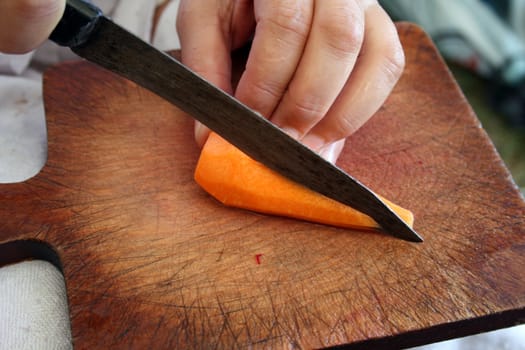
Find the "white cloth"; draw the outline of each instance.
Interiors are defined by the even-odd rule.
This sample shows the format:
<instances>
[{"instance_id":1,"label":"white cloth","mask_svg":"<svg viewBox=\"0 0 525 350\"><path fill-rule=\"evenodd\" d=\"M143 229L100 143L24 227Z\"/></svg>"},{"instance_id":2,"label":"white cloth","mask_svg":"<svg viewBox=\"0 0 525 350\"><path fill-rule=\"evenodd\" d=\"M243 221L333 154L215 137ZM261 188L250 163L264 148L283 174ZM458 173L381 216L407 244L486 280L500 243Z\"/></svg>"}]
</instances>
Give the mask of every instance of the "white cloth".
<instances>
[{"instance_id":1,"label":"white cloth","mask_svg":"<svg viewBox=\"0 0 525 350\"><path fill-rule=\"evenodd\" d=\"M70 324L67 312L67 301L64 280L60 272L50 263L43 261L28 261L0 268L0 294L2 298L0 305L0 349L71 349L71 339Z\"/></svg>"},{"instance_id":2,"label":"white cloth","mask_svg":"<svg viewBox=\"0 0 525 350\"><path fill-rule=\"evenodd\" d=\"M21 182L33 176L42 168L46 158L46 137L44 111L42 102L41 71L35 67L41 67L74 57L67 49L60 48L51 43L46 43L37 52L22 56L0 55L0 183ZM72 347L64 280L59 271L50 263L42 261L31 261L0 267L0 350L25 349L68 349ZM172 1L163 13L157 26L155 38L150 38L151 28L151 20L155 2L148 0L104 1L100 0L99 4L104 11L111 14L114 20L145 40L152 40L154 45L162 50L179 49L179 42L175 30L175 20L178 7L178 0ZM434 345L427 349L491 349L495 348L525 350L525 334L522 328L512 328L495 333L490 333L472 338L461 339Z\"/></svg>"},{"instance_id":3,"label":"white cloth","mask_svg":"<svg viewBox=\"0 0 525 350\"><path fill-rule=\"evenodd\" d=\"M28 66L33 56L33 52L19 55L11 55L0 53L0 74L15 75L20 75Z\"/></svg>"}]
</instances>

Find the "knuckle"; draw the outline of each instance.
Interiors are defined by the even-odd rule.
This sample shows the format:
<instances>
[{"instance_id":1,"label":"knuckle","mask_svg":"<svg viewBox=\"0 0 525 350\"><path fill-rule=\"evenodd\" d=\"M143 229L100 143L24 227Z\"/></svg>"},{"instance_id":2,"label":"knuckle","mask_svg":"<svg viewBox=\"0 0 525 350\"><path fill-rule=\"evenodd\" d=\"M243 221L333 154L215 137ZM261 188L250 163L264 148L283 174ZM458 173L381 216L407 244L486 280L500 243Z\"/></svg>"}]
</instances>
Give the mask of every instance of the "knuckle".
<instances>
[{"instance_id":1,"label":"knuckle","mask_svg":"<svg viewBox=\"0 0 525 350\"><path fill-rule=\"evenodd\" d=\"M257 111L266 117L270 117L271 114L278 102L282 97L283 90L278 83L268 79L256 79L256 80L242 86L242 89L238 89L235 94L241 101L251 108Z\"/></svg>"},{"instance_id":2,"label":"knuckle","mask_svg":"<svg viewBox=\"0 0 525 350\"><path fill-rule=\"evenodd\" d=\"M386 75L391 83L395 83L400 77L404 69L405 65L405 58L404 51L400 43L397 41L394 43L388 43L384 49L383 56L382 70Z\"/></svg>"},{"instance_id":3,"label":"knuckle","mask_svg":"<svg viewBox=\"0 0 525 350\"><path fill-rule=\"evenodd\" d=\"M293 117L299 119L303 125L311 126L315 124L320 120L326 112L325 106L314 99L308 98L304 95L303 97L294 99L292 101L292 113Z\"/></svg>"},{"instance_id":4,"label":"knuckle","mask_svg":"<svg viewBox=\"0 0 525 350\"><path fill-rule=\"evenodd\" d=\"M310 11L305 8L298 7L295 1L284 1L277 6L273 6L273 10L267 13L263 18L259 18L258 21L264 23L274 28L275 31L284 35L301 38L300 39L305 41L310 31L311 15Z\"/></svg>"},{"instance_id":5,"label":"knuckle","mask_svg":"<svg viewBox=\"0 0 525 350\"><path fill-rule=\"evenodd\" d=\"M349 136L359 129L362 123L353 118L349 115L340 115L334 122L333 133L332 137L338 139L343 139Z\"/></svg>"},{"instance_id":6,"label":"knuckle","mask_svg":"<svg viewBox=\"0 0 525 350\"><path fill-rule=\"evenodd\" d=\"M324 39L327 44L329 49L334 53L345 57L351 54L358 53L363 42L364 34L364 19L361 12L348 9L335 8L337 11L330 16L325 16L319 20L318 27L322 34Z\"/></svg>"},{"instance_id":7,"label":"knuckle","mask_svg":"<svg viewBox=\"0 0 525 350\"><path fill-rule=\"evenodd\" d=\"M275 28L275 30L281 34L283 39L287 37L290 38L298 39L301 41L305 41L308 35L309 29L307 24L299 20L286 20L285 16L280 15L275 18L268 18L267 23Z\"/></svg>"},{"instance_id":8,"label":"knuckle","mask_svg":"<svg viewBox=\"0 0 525 350\"><path fill-rule=\"evenodd\" d=\"M267 96L275 100L279 100L281 98L283 90L281 86L276 82L271 81L273 80L267 79L259 79L253 83L252 88L252 96L256 97L262 94Z\"/></svg>"}]
</instances>

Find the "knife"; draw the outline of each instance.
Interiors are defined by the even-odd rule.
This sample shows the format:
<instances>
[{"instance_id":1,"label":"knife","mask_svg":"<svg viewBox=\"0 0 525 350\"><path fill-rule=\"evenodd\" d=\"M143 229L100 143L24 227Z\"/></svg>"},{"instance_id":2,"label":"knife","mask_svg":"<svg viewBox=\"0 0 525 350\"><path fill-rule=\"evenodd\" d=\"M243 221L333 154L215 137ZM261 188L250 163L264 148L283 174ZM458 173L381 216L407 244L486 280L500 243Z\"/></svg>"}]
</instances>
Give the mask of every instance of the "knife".
<instances>
[{"instance_id":1,"label":"knife","mask_svg":"<svg viewBox=\"0 0 525 350\"><path fill-rule=\"evenodd\" d=\"M396 237L415 242L421 242L422 238L379 199L372 191L337 167L289 136L262 116L211 84L165 53L158 50L116 24L102 13L100 9L85 0L67 0L65 11L57 26L51 34L50 39L60 45L69 47L73 52L90 61L138 84L172 103L220 135L252 158L288 178L330 198L356 209L372 217L380 226L382 230Z\"/></svg>"}]
</instances>

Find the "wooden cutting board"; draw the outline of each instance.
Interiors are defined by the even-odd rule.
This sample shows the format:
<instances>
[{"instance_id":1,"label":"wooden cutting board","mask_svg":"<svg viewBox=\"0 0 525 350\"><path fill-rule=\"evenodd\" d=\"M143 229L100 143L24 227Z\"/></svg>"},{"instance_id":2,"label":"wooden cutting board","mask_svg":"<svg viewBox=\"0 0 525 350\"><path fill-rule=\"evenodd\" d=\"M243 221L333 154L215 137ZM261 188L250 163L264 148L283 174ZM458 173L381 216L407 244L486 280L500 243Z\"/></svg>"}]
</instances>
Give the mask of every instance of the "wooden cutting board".
<instances>
[{"instance_id":1,"label":"wooden cutting board","mask_svg":"<svg viewBox=\"0 0 525 350\"><path fill-rule=\"evenodd\" d=\"M193 142L192 120L167 103L139 87L87 63L62 64L47 72L44 84L48 134L48 162L39 174L24 183L0 185L0 263L8 263L27 258L45 258L60 266L66 279L74 343L77 349L110 348L313 348L346 344L357 348L410 346L517 324L525 319L525 204L505 167L427 36L417 28L406 24L398 27L408 56L405 74L384 107L348 142L338 165L372 188L415 213L415 228L425 237L425 243L413 244L383 234L340 229L223 207L197 186L192 178L199 151Z\"/></svg>"}]
</instances>

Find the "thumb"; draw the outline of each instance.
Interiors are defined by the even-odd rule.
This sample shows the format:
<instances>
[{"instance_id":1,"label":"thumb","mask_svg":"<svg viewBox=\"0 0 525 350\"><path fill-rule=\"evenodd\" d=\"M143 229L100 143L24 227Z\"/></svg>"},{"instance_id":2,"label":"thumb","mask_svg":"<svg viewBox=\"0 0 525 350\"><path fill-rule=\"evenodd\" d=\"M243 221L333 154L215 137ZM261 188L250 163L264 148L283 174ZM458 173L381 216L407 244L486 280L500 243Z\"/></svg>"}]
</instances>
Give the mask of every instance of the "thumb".
<instances>
[{"instance_id":1,"label":"thumb","mask_svg":"<svg viewBox=\"0 0 525 350\"><path fill-rule=\"evenodd\" d=\"M65 5L65 0L2 0L0 3L0 52L9 53L24 53L30 51L38 46L46 40L59 21L64 11Z\"/></svg>"}]
</instances>

